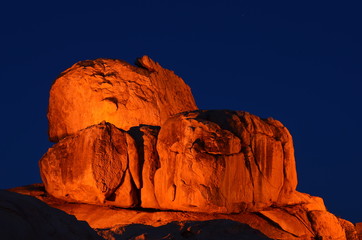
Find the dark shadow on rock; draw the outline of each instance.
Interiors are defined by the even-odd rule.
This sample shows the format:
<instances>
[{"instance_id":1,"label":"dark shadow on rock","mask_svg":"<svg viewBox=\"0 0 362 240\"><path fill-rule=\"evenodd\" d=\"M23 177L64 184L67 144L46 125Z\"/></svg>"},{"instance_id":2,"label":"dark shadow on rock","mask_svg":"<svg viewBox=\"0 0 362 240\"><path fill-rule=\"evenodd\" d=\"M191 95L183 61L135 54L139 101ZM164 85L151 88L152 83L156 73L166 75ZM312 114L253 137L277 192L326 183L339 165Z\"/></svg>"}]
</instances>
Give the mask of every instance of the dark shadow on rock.
<instances>
[{"instance_id":1,"label":"dark shadow on rock","mask_svg":"<svg viewBox=\"0 0 362 240\"><path fill-rule=\"evenodd\" d=\"M85 239L89 240L102 239L96 233L86 222L78 221L75 217L55 208L50 207L43 202L31 196L27 196L12 192L0 190L0 239L30 239L57 239L61 240L66 239Z\"/></svg>"},{"instance_id":2,"label":"dark shadow on rock","mask_svg":"<svg viewBox=\"0 0 362 240\"><path fill-rule=\"evenodd\" d=\"M137 224L133 224L125 226L115 227L111 229L99 229L97 230L100 235L106 238L113 238L117 240L136 239L145 239L149 240L166 239L185 240L183 239L196 240L211 240L215 239L232 240L238 239L249 240L265 240L270 239L259 231L250 227L249 225L231 220L221 219L216 220L200 221L172 222L163 226L155 227L147 225Z\"/></svg>"}]
</instances>

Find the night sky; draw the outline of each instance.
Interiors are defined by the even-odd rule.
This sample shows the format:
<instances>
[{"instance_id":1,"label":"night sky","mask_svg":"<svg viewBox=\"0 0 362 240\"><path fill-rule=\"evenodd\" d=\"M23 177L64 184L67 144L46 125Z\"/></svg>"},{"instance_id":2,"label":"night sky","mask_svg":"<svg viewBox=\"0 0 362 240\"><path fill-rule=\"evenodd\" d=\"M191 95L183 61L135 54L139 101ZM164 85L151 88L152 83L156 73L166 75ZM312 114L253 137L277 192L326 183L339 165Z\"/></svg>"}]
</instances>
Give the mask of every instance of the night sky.
<instances>
[{"instance_id":1,"label":"night sky","mask_svg":"<svg viewBox=\"0 0 362 240\"><path fill-rule=\"evenodd\" d=\"M1 129L0 148L1 154L0 189L41 182L37 162L52 144L48 141L46 116L50 87L58 74L80 60L100 58L117 58L133 63L138 56L147 55L183 78L191 87L199 109L222 109L243 110L262 117L272 117L281 121L290 131L294 139L299 180L298 190L324 198L327 208L336 215L354 222L362 222L362 192L359 187L362 182L362 123L362 93L362 4L357 1L155 1L68 1L3 1L0 5L0 31Z\"/></svg>"}]
</instances>

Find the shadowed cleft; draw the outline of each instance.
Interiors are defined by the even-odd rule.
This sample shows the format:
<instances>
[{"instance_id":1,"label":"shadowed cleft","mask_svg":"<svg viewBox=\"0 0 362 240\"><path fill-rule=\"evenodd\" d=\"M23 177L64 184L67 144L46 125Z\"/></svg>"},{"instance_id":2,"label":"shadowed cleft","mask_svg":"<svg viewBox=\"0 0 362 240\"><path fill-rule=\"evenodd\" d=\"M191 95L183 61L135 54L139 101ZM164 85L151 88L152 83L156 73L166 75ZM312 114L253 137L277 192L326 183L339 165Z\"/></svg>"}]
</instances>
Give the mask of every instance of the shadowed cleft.
<instances>
[{"instance_id":1,"label":"shadowed cleft","mask_svg":"<svg viewBox=\"0 0 362 240\"><path fill-rule=\"evenodd\" d=\"M111 102L115 104L117 109L118 109L118 99L114 97L107 97L109 98L105 98L101 101L107 101Z\"/></svg>"}]
</instances>

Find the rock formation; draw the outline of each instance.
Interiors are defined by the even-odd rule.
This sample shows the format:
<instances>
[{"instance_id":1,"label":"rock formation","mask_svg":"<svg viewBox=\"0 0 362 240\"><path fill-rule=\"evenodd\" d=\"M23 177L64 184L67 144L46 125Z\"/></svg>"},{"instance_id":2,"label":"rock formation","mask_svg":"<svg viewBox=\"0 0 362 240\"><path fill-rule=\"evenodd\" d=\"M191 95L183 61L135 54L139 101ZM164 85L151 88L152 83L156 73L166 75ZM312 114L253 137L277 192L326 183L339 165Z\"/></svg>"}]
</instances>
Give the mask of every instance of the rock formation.
<instances>
[{"instance_id":1,"label":"rock formation","mask_svg":"<svg viewBox=\"0 0 362 240\"><path fill-rule=\"evenodd\" d=\"M156 227L144 225L132 226L134 225L124 226L120 226L107 230L98 230L98 233L106 239L138 239L175 239L181 240L185 239L196 240L233 240L237 239L250 240L272 240L272 238L267 237L259 231L252 228L249 225L235 221L223 219L215 219L217 220L198 221L176 222L172 222L165 225Z\"/></svg>"},{"instance_id":2,"label":"rock formation","mask_svg":"<svg viewBox=\"0 0 362 240\"><path fill-rule=\"evenodd\" d=\"M292 139L287 129L278 121L271 119L262 120L258 117L245 112L220 110L218 111L197 111L180 114L170 118L162 127L158 139L157 148L160 159L161 168L156 172L155 179L156 196L161 208L168 208L192 211L236 213L248 210L256 210L276 204L291 196L296 188L297 180Z\"/></svg>"},{"instance_id":3,"label":"rock formation","mask_svg":"<svg viewBox=\"0 0 362 240\"><path fill-rule=\"evenodd\" d=\"M322 199L311 197L302 193L302 197L309 203L269 207L257 212L245 212L238 214L231 214L176 211L171 211L132 209L126 209L109 206L68 202L54 198L46 193L41 184L14 188L11 190L27 195L31 195L45 202L50 206L60 209L75 216L78 220L85 221L103 237L107 239L163 239L198 239L224 239L228 236L232 239L276 239L290 240L297 239L339 239L358 240L357 232L353 224L345 220L338 218L326 211ZM210 227L214 228L212 237L206 233L210 231ZM217 219L220 221L210 221Z\"/></svg>"},{"instance_id":4,"label":"rock formation","mask_svg":"<svg viewBox=\"0 0 362 240\"><path fill-rule=\"evenodd\" d=\"M141 126L139 127L134 127L129 131L130 135L134 137L137 146L139 159L139 164L141 167L141 178L140 201L142 208L158 208L160 207L156 198L154 186L154 178L156 170L160 168L159 157L156 148L157 143L157 139L160 128L152 126Z\"/></svg>"},{"instance_id":5,"label":"rock formation","mask_svg":"<svg viewBox=\"0 0 362 240\"><path fill-rule=\"evenodd\" d=\"M50 95L48 116L50 139L56 142L39 161L41 175L45 188L38 194L21 187L13 190L34 196L54 207L61 209L87 222L105 239L212 239L216 238L285 239L358 239L355 226L348 221L338 218L327 211L323 199L296 191L297 178L292 137L286 128L278 121L271 118L263 119L243 111L216 110L198 110L188 86L171 71L164 69L146 56L137 61L139 68L119 60L101 59L80 62L64 72L53 84Z\"/></svg>"},{"instance_id":6,"label":"rock formation","mask_svg":"<svg viewBox=\"0 0 362 240\"><path fill-rule=\"evenodd\" d=\"M117 128L111 124L103 122L98 125L92 126L82 130L73 135L63 139L52 147L43 157L40 162L40 169L42 178L48 192L57 198L88 203L105 203L106 200L111 200L114 205L125 207L132 207L138 204L137 192L140 188L140 167L138 159L138 154L134 139L128 133Z\"/></svg>"},{"instance_id":7,"label":"rock formation","mask_svg":"<svg viewBox=\"0 0 362 240\"><path fill-rule=\"evenodd\" d=\"M258 210L272 205L281 204L286 198L290 202L296 187L297 181L292 139L286 128L278 121L271 119L263 120L246 112L220 111L196 111L174 115L162 125L161 131L156 127L145 126L132 128L128 133L106 122L91 126L61 140L44 155L39 164L43 181L48 192L58 198L87 203L110 204L123 207L141 206L145 208L155 208L207 212L237 213L244 211Z\"/></svg>"},{"instance_id":8,"label":"rock formation","mask_svg":"<svg viewBox=\"0 0 362 240\"><path fill-rule=\"evenodd\" d=\"M104 59L80 61L65 71L56 79L51 88L48 113L49 127L49 140L56 142L63 138L89 126L105 121L109 122L122 129L127 130L131 127L143 124L160 126L171 114L198 109L189 88L182 79L169 70L163 68L145 55L136 62L137 67L120 60Z\"/></svg>"},{"instance_id":9,"label":"rock formation","mask_svg":"<svg viewBox=\"0 0 362 240\"><path fill-rule=\"evenodd\" d=\"M46 204L39 200L29 196L26 196L11 192L0 190L0 238L3 239L51 239L58 240L71 239L98 240L103 239L92 229L91 229L87 223L78 221L75 217L67 214L62 211L50 207Z\"/></svg>"}]
</instances>

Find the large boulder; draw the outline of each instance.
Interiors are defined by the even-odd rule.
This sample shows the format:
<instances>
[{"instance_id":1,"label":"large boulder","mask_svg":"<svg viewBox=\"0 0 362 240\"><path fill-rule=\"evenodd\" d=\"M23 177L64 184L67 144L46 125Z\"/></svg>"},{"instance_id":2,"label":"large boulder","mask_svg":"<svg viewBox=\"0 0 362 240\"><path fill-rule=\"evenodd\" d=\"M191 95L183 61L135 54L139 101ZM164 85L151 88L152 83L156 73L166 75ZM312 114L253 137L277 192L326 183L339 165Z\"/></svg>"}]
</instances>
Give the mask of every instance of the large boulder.
<instances>
[{"instance_id":1,"label":"large boulder","mask_svg":"<svg viewBox=\"0 0 362 240\"><path fill-rule=\"evenodd\" d=\"M103 239L85 222L79 221L73 216L69 215L62 211L51 207L36 198L22 195L17 193L0 190L0 233L1 239L6 239L21 240L25 239L32 240L47 239L62 240L66 239L83 240L99 240Z\"/></svg>"},{"instance_id":2,"label":"large boulder","mask_svg":"<svg viewBox=\"0 0 362 240\"><path fill-rule=\"evenodd\" d=\"M157 200L161 208L193 211L233 213L248 210L256 210L291 200L295 193L297 178L292 138L288 131L280 122L273 119L263 119L245 112L237 111L216 110L212 111L197 111L179 114L170 118L162 127L158 136L157 149L159 155L160 167L155 173L154 182L154 187Z\"/></svg>"},{"instance_id":3,"label":"large boulder","mask_svg":"<svg viewBox=\"0 0 362 240\"><path fill-rule=\"evenodd\" d=\"M141 186L141 172L138 156L138 151L134 139L126 132L109 123L103 122L99 124L89 127L63 139L52 147L48 151L39 162L41 176L46 188L47 192L56 197L62 199L69 201L104 204L108 201L114 205L125 207L133 207L139 203L139 190Z\"/></svg>"},{"instance_id":4,"label":"large boulder","mask_svg":"<svg viewBox=\"0 0 362 240\"><path fill-rule=\"evenodd\" d=\"M132 127L144 124L160 126L170 115L185 111L196 110L197 108L189 86L172 71L163 68L145 55L136 62L137 67L120 60L104 59L80 61L62 73L51 86L48 112L49 130L49 137L51 141L57 142L64 137L75 133L80 130L103 121L109 122L122 129L127 130Z\"/></svg>"},{"instance_id":5,"label":"large boulder","mask_svg":"<svg viewBox=\"0 0 362 240\"><path fill-rule=\"evenodd\" d=\"M40 161L41 175L47 191L57 198L88 203L109 204L125 207L140 206L146 208L156 208L205 212L217 212L230 213L259 210L272 205L292 204L306 202L296 191L297 180L292 139L287 129L278 121L271 119L263 119L245 112L237 111L216 110L212 111L196 111L178 114L170 118L161 128L144 125L132 128L127 132L105 122L89 127L63 139L48 150Z\"/></svg>"}]
</instances>

